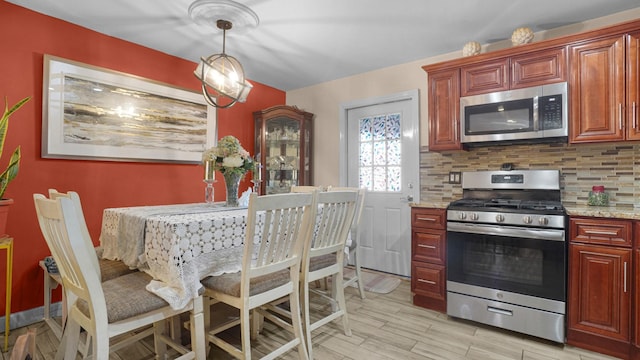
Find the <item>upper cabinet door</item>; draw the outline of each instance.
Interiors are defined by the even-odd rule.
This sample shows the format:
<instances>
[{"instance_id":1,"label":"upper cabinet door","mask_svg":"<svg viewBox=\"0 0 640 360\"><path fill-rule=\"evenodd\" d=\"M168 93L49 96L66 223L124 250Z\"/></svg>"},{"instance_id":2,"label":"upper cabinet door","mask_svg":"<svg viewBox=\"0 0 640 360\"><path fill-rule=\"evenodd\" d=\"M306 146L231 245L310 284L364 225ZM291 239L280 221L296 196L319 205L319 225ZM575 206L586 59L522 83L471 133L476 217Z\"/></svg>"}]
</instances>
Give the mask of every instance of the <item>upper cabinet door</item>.
<instances>
[{"instance_id":1,"label":"upper cabinet door","mask_svg":"<svg viewBox=\"0 0 640 360\"><path fill-rule=\"evenodd\" d=\"M518 55L511 57L511 89L515 89L534 86L565 81L567 76L566 73L567 64L566 48L562 47Z\"/></svg>"},{"instance_id":2,"label":"upper cabinet door","mask_svg":"<svg viewBox=\"0 0 640 360\"><path fill-rule=\"evenodd\" d=\"M429 151L454 150L461 149L460 138L459 120L460 108L460 95L459 90L460 82L458 69L436 71L428 73L428 117Z\"/></svg>"},{"instance_id":3,"label":"upper cabinet door","mask_svg":"<svg viewBox=\"0 0 640 360\"><path fill-rule=\"evenodd\" d=\"M640 112L640 76L639 72L640 68L640 32L636 32L627 36L627 71L626 75L627 85L627 135L627 140L640 140L640 120L639 116Z\"/></svg>"},{"instance_id":4,"label":"upper cabinet door","mask_svg":"<svg viewBox=\"0 0 640 360\"><path fill-rule=\"evenodd\" d=\"M574 143L624 140L625 136L624 132L625 80L625 36L616 36L582 43L570 47L571 86L570 91L570 142Z\"/></svg>"},{"instance_id":5,"label":"upper cabinet door","mask_svg":"<svg viewBox=\"0 0 640 360\"><path fill-rule=\"evenodd\" d=\"M460 96L468 96L492 92L509 90L509 78L508 74L509 66L509 58L502 58L466 66L461 67L461 89Z\"/></svg>"}]
</instances>

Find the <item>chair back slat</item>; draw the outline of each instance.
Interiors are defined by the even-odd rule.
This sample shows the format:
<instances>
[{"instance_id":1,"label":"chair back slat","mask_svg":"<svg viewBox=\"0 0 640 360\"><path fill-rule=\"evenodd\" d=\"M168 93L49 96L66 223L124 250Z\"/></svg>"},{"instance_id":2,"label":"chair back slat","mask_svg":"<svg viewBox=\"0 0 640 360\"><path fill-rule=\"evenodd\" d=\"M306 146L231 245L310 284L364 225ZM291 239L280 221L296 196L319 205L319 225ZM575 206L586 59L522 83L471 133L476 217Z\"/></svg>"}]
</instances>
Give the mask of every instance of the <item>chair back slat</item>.
<instances>
[{"instance_id":1,"label":"chair back slat","mask_svg":"<svg viewBox=\"0 0 640 360\"><path fill-rule=\"evenodd\" d=\"M299 263L304 243L308 241L311 227L317 211L316 197L315 193L307 193L266 195L258 197L256 193L250 195L243 262L243 272L251 275L243 277L242 291L249 291L249 284L250 278L276 272L291 267L293 263L299 272Z\"/></svg>"},{"instance_id":2,"label":"chair back slat","mask_svg":"<svg viewBox=\"0 0 640 360\"><path fill-rule=\"evenodd\" d=\"M364 203L366 192L366 188L348 187L336 187L330 186L327 191L358 191L358 202L357 200L353 223L350 231L351 237L351 242L359 243L360 233L359 227L364 207Z\"/></svg>"},{"instance_id":3,"label":"chair back slat","mask_svg":"<svg viewBox=\"0 0 640 360\"><path fill-rule=\"evenodd\" d=\"M336 252L340 257L349 234L350 228L353 220L358 193L355 191L334 191L332 192L324 192L318 193L318 213L314 233L308 249L305 264L308 265L308 261L310 257L323 255Z\"/></svg>"}]
</instances>

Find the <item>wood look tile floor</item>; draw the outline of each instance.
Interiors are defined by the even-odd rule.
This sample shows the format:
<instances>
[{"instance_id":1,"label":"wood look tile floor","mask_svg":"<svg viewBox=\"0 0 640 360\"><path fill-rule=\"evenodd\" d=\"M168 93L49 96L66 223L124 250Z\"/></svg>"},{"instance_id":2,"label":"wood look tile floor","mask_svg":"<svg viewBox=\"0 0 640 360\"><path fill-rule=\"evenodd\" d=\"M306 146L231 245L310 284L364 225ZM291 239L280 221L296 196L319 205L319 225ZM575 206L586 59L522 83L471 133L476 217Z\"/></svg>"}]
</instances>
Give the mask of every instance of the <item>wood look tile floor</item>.
<instances>
[{"instance_id":1,"label":"wood look tile floor","mask_svg":"<svg viewBox=\"0 0 640 360\"><path fill-rule=\"evenodd\" d=\"M566 345L561 345L524 335L449 317L444 314L414 306L411 302L410 282L404 278L399 287L389 294L366 293L367 299L361 300L355 288L346 288L349 319L352 330L352 337L344 336L340 319L313 332L314 359L329 360L448 359L506 360L510 359L533 360L602 360L615 358ZM53 360L59 342L43 321L30 326L12 331L10 335L10 344L29 328L37 329L37 360ZM152 338L111 354L110 360L133 360L154 359ZM285 331L276 330L275 326L265 323L265 328L261 336L254 343L254 358L258 358L261 351L275 342L279 343L286 339ZM214 347L208 354L208 359L232 359L229 355ZM288 352L283 359L298 359L296 351ZM9 359L11 345L9 351L3 354L3 359Z\"/></svg>"}]
</instances>

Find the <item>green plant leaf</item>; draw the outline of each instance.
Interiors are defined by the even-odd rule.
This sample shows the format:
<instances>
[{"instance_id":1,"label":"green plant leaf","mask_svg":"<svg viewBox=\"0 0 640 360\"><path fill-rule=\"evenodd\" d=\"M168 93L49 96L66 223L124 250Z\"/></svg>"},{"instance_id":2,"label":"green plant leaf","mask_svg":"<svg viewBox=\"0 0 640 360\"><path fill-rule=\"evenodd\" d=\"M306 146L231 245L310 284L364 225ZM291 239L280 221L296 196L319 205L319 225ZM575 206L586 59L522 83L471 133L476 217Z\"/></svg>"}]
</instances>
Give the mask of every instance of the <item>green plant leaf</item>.
<instances>
[{"instance_id":1,"label":"green plant leaf","mask_svg":"<svg viewBox=\"0 0 640 360\"><path fill-rule=\"evenodd\" d=\"M19 145L14 151L7 167L0 175L0 199L2 199L9 183L17 176L19 169L19 165L21 157L21 150ZM30 100L30 97L26 97L21 100L10 108L9 109L7 99L5 96L5 105L2 117L0 119L0 157L2 156L8 129L9 118L12 114L23 106L26 102Z\"/></svg>"},{"instance_id":2,"label":"green plant leaf","mask_svg":"<svg viewBox=\"0 0 640 360\"><path fill-rule=\"evenodd\" d=\"M17 176L19 169L19 165L21 157L21 149L19 145L14 151L10 159L9 165L5 171L0 175L0 199L2 199L9 183Z\"/></svg>"}]
</instances>

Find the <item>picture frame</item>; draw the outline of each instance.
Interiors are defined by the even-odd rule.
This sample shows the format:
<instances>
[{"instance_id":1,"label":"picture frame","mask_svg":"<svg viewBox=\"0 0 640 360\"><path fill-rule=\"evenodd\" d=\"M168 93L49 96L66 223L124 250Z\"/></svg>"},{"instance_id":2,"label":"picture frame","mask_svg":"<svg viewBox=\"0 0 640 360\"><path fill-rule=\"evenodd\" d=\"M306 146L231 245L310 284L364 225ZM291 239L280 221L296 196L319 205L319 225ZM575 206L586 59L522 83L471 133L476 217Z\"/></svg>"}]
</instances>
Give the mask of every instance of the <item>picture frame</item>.
<instances>
[{"instance_id":1,"label":"picture frame","mask_svg":"<svg viewBox=\"0 0 640 360\"><path fill-rule=\"evenodd\" d=\"M45 54L43 77L43 99L42 158L51 158L116 161L200 163L205 149L215 145L217 124L215 108L207 104L203 96L198 92L166 84L134 75L85 64Z\"/></svg>"}]
</instances>

